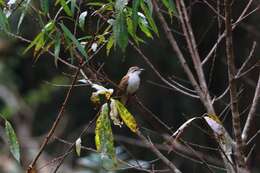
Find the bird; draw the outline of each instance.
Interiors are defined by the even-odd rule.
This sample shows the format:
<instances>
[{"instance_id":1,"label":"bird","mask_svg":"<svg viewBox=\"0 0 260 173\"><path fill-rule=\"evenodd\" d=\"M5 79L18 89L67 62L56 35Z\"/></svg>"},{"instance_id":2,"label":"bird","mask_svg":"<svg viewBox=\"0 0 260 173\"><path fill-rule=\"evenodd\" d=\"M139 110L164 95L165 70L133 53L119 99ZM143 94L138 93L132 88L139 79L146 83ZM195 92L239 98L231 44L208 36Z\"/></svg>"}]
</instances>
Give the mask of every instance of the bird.
<instances>
[{"instance_id":1,"label":"bird","mask_svg":"<svg viewBox=\"0 0 260 173\"><path fill-rule=\"evenodd\" d=\"M130 67L127 73L121 80L118 86L119 89L117 94L120 98L120 100L125 106L128 100L129 96L131 96L135 94L139 88L141 79L140 80L140 75L143 70L144 72L144 69L137 66L134 66Z\"/></svg>"}]
</instances>

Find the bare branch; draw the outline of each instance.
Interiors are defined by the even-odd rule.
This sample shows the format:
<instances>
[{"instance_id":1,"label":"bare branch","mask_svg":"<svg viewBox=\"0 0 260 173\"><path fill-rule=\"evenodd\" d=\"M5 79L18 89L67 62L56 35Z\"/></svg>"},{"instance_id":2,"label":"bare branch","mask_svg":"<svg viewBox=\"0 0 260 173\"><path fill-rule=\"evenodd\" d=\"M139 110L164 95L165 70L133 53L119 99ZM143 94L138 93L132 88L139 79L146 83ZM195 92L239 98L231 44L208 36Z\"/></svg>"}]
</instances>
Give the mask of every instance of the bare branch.
<instances>
[{"instance_id":1,"label":"bare branch","mask_svg":"<svg viewBox=\"0 0 260 173\"><path fill-rule=\"evenodd\" d=\"M235 139L236 144L235 145L235 153L236 165L238 170L245 169L246 169L244 153L243 152L243 144L241 136L241 132L240 117L238 107L238 101L237 86L235 76L236 73L235 62L232 32L231 18L232 10L231 6L231 2L230 0L226 0L224 1L225 11L225 15L226 21L225 19L226 40L226 51L227 57L228 71L230 90L230 98L231 106L232 118L233 128Z\"/></svg>"},{"instance_id":2,"label":"bare branch","mask_svg":"<svg viewBox=\"0 0 260 173\"><path fill-rule=\"evenodd\" d=\"M181 171L166 157L155 147L153 143L144 136L142 134L139 130L137 133L137 134L145 143L152 151L153 152L169 167L174 173L181 173Z\"/></svg>"},{"instance_id":3,"label":"bare branch","mask_svg":"<svg viewBox=\"0 0 260 173\"><path fill-rule=\"evenodd\" d=\"M243 140L246 144L246 142L248 139L249 133L251 129L252 125L254 122L256 115L256 111L260 96L260 76L259 74L258 82L256 88L254 97L249 113L243 130L242 137Z\"/></svg>"},{"instance_id":4,"label":"bare branch","mask_svg":"<svg viewBox=\"0 0 260 173\"><path fill-rule=\"evenodd\" d=\"M216 43L213 46L206 57L203 59L202 64L203 65L205 65L210 58L214 52L218 45L226 35L226 34L225 30L218 38ZM243 20L246 13L253 1L254 0L249 0L246 6L239 17L233 25L232 28L232 30L234 30L242 20Z\"/></svg>"},{"instance_id":5,"label":"bare branch","mask_svg":"<svg viewBox=\"0 0 260 173\"><path fill-rule=\"evenodd\" d=\"M161 13L156 0L154 0L152 1L155 9L155 12L159 20L160 21L166 36L172 48L176 53L179 60L181 64L193 87L196 91L205 107L206 108L208 113L215 114L215 111L212 105L209 97L209 93L206 92L207 88L205 85L206 85L203 81L203 71L202 73L201 69L198 69L200 76L200 82L202 86L202 88L201 88L196 80L185 59L170 29L164 17ZM199 65L200 59L199 61L196 57L197 64ZM198 66L194 68L201 68ZM196 45L196 43L193 44Z\"/></svg>"},{"instance_id":6,"label":"bare branch","mask_svg":"<svg viewBox=\"0 0 260 173\"><path fill-rule=\"evenodd\" d=\"M70 96L71 96L72 90L73 89L76 82L81 68L79 67L77 70L72 82L71 86L68 91L65 98L63 103L61 107L57 117L54 122L50 130L46 136L40 148L40 149L34 159L29 166L27 170L27 172L31 172L31 170L33 170L37 161L45 148L48 143L50 139L54 133L60 121L64 114L65 106L66 106Z\"/></svg>"}]
</instances>

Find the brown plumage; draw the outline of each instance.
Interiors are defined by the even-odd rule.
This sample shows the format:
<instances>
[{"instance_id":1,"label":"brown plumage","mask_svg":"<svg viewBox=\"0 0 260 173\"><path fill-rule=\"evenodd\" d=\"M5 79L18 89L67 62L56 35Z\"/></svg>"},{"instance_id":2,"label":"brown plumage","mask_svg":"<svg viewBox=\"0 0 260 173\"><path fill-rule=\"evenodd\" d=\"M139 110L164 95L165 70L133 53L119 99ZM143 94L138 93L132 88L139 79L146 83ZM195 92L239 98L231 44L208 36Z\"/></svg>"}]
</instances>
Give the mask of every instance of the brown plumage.
<instances>
[{"instance_id":1,"label":"brown plumage","mask_svg":"<svg viewBox=\"0 0 260 173\"><path fill-rule=\"evenodd\" d=\"M139 87L140 81L140 74L143 70L143 69L136 66L130 67L127 73L121 80L118 86L119 88L117 95L120 96L121 102L124 104L126 104L129 97L131 95L135 94Z\"/></svg>"}]
</instances>

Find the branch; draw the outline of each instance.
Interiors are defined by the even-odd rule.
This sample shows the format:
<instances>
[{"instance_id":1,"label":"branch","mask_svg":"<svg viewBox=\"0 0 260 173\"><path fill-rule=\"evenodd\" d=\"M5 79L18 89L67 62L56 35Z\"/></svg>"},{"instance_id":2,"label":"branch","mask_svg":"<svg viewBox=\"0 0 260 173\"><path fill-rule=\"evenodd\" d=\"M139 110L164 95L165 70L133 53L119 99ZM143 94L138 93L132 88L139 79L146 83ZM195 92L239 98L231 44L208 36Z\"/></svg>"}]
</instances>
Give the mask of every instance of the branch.
<instances>
[{"instance_id":1,"label":"branch","mask_svg":"<svg viewBox=\"0 0 260 173\"><path fill-rule=\"evenodd\" d=\"M137 134L144 142L152 151L155 154L171 169L174 173L183 173L169 160L167 159L169 158L166 158L153 144L153 143L144 136L142 134L139 130L137 133Z\"/></svg>"},{"instance_id":2,"label":"branch","mask_svg":"<svg viewBox=\"0 0 260 173\"><path fill-rule=\"evenodd\" d=\"M204 59L202 62L202 65L206 64L207 62L210 58L214 52L218 45L226 35L226 34L225 30L218 38L216 43L213 46L206 57ZM245 16L249 16L247 15L245 15L251 4L252 4L253 0L249 0L246 6L239 17L233 25L232 28L233 31L244 18Z\"/></svg>"},{"instance_id":3,"label":"branch","mask_svg":"<svg viewBox=\"0 0 260 173\"><path fill-rule=\"evenodd\" d=\"M54 122L50 130L46 136L40 148L40 149L34 159L29 166L27 170L28 173L30 173L33 169L34 171L35 165L36 163L43 151L47 145L50 139L53 135L60 121L64 114L65 107L67 104L69 97L71 96L72 90L77 80L77 78L79 74L81 67L78 67L78 68L74 77L71 85L67 93L63 103L61 107L57 117Z\"/></svg>"},{"instance_id":4,"label":"branch","mask_svg":"<svg viewBox=\"0 0 260 173\"><path fill-rule=\"evenodd\" d=\"M208 110L208 113L216 114L215 113L209 93L205 78L199 53L197 47L196 41L194 36L190 21L188 16L187 11L185 4L183 0L177 0L176 3L178 11L180 18L181 23L184 34L193 63L194 66L198 77L200 87L202 91L202 92L200 95L201 99L204 100L204 103Z\"/></svg>"},{"instance_id":5,"label":"branch","mask_svg":"<svg viewBox=\"0 0 260 173\"><path fill-rule=\"evenodd\" d=\"M259 76L257 86L255 92L255 93L251 107L245 124L242 135L242 140L243 138L244 143L246 143L248 139L249 133L253 123L255 123L256 111L260 96L260 73Z\"/></svg>"},{"instance_id":6,"label":"branch","mask_svg":"<svg viewBox=\"0 0 260 173\"><path fill-rule=\"evenodd\" d=\"M224 3L225 12L225 16L226 20L225 19L226 40L226 49L227 59L228 71L230 90L230 97L231 107L232 117L233 129L235 137L235 156L237 167L238 170L245 169L246 167L245 162L245 158L243 152L243 145L241 136L241 132L240 117L238 107L238 101L237 86L235 77L236 73L235 62L232 33L231 16L232 13L231 4L230 0L225 0Z\"/></svg>"},{"instance_id":7,"label":"branch","mask_svg":"<svg viewBox=\"0 0 260 173\"><path fill-rule=\"evenodd\" d=\"M179 60L181 64L193 87L196 91L205 107L206 108L208 113L212 114L216 114L215 113L214 109L211 103L211 101L209 101L207 96L203 94L207 94L203 91L206 91L203 83L203 88L201 89L192 72L186 61L186 60L179 47L164 17L161 13L156 0L152 0L155 11L156 14L160 22L165 33L166 37L170 43L170 44L172 48L176 53Z\"/></svg>"}]
</instances>

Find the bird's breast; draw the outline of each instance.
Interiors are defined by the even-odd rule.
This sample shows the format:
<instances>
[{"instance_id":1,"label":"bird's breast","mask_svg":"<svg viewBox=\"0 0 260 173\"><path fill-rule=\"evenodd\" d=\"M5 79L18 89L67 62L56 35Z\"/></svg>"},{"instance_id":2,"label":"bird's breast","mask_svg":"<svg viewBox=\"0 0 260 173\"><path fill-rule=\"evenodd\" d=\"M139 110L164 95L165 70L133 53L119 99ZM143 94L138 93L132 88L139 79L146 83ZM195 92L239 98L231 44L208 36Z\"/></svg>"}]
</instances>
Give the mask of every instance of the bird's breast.
<instances>
[{"instance_id":1,"label":"bird's breast","mask_svg":"<svg viewBox=\"0 0 260 173\"><path fill-rule=\"evenodd\" d=\"M129 76L127 88L127 92L128 94L132 94L136 92L138 90L140 83L140 79L139 75L135 74L133 74L129 75Z\"/></svg>"}]
</instances>

